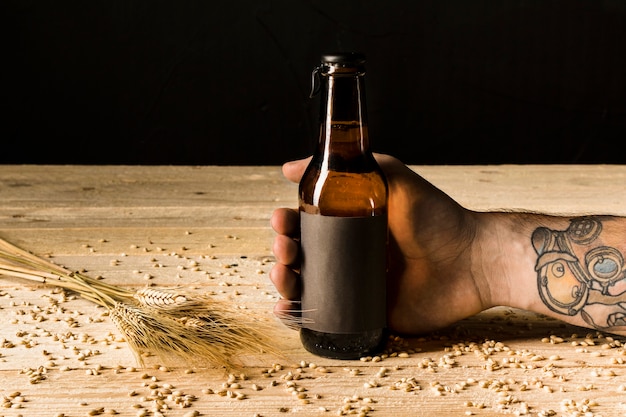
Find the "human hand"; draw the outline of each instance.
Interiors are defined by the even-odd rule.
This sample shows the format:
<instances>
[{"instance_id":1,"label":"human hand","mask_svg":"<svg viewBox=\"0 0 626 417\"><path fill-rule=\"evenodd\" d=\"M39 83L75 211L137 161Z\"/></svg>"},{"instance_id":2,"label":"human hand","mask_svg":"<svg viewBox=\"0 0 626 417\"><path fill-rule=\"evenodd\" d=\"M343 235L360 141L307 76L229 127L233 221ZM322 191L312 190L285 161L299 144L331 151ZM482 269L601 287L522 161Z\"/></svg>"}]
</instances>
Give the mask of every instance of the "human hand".
<instances>
[{"instance_id":1,"label":"human hand","mask_svg":"<svg viewBox=\"0 0 626 417\"><path fill-rule=\"evenodd\" d=\"M472 253L477 221L473 212L465 209L398 160L390 156L378 154L376 158L387 179L389 188L388 216L390 237L389 244L389 263L387 286L388 325L391 331L403 334L416 334L440 328L481 311L490 306L486 295L484 279L469 268ZM276 233L273 249L277 262L270 272L270 279L283 298L277 302L274 310L279 317L295 310L300 296L299 255L299 215L297 209L281 208L272 213L271 224ZM298 183L311 159L304 159L286 163L283 167L283 173L287 179Z\"/></svg>"}]
</instances>

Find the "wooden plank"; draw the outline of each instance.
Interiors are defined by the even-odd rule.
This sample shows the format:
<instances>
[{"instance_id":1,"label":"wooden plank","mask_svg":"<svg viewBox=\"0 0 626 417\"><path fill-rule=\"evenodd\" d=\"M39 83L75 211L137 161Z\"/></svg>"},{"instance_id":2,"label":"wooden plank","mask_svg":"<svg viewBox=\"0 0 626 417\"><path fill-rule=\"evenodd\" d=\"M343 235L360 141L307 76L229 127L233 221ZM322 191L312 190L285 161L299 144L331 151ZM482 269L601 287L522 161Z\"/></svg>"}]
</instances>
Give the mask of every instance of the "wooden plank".
<instances>
[{"instance_id":1,"label":"wooden plank","mask_svg":"<svg viewBox=\"0 0 626 417\"><path fill-rule=\"evenodd\" d=\"M265 227L230 227L226 225L215 227L162 227L155 228L143 227L101 227L31 228L12 228L0 229L0 236L19 246L27 247L38 254L75 254L85 256L94 253L102 253L111 254L174 251L191 254L245 256L270 256L273 233L269 228L269 217L264 221Z\"/></svg>"},{"instance_id":2,"label":"wooden plank","mask_svg":"<svg viewBox=\"0 0 626 417\"><path fill-rule=\"evenodd\" d=\"M3 209L67 207L138 207L157 208L234 207L267 203L271 206L296 206L296 187L282 178L278 167L135 167L102 166L94 167L56 166L0 166L0 189ZM626 192L623 186L626 181L626 165L505 165L501 166L411 166L415 171L470 208L485 210L518 208L532 210L587 212L615 212L624 213L623 202ZM16 218L22 218L19 213L15 213Z\"/></svg>"},{"instance_id":3,"label":"wooden plank","mask_svg":"<svg viewBox=\"0 0 626 417\"><path fill-rule=\"evenodd\" d=\"M464 206L477 210L525 210L559 214L580 214L589 213L626 214L624 203L626 196L626 165L503 165L501 166L479 166L411 167L417 172L446 192Z\"/></svg>"}]
</instances>

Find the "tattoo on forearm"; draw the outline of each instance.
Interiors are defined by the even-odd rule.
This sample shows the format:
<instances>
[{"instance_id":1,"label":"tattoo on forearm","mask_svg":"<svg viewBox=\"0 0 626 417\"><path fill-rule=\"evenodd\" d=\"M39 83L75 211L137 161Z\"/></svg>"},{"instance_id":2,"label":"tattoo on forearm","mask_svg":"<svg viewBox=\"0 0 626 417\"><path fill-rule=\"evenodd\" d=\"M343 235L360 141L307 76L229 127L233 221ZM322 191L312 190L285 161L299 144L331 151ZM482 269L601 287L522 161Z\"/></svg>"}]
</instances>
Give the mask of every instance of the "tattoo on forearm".
<instances>
[{"instance_id":1,"label":"tattoo on forearm","mask_svg":"<svg viewBox=\"0 0 626 417\"><path fill-rule=\"evenodd\" d=\"M624 255L617 249L604 239L602 219L597 217L584 217L571 220L569 227L565 230L554 230L543 227L537 228L532 234L532 244L538 255L536 266L538 291L544 304L554 312L570 316L580 315L583 320L590 326L597 329L626 330L626 269L624 263Z\"/></svg>"}]
</instances>

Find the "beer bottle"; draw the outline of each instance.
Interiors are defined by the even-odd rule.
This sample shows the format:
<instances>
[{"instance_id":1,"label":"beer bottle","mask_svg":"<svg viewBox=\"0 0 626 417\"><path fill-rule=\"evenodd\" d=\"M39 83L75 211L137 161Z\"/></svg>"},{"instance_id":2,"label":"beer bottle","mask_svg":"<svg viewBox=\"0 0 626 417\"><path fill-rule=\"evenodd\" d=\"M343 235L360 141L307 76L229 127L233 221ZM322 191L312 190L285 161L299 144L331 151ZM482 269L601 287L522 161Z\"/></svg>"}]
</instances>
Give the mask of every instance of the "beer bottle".
<instances>
[{"instance_id":1,"label":"beer bottle","mask_svg":"<svg viewBox=\"0 0 626 417\"><path fill-rule=\"evenodd\" d=\"M320 131L318 145L299 185L299 205L301 228L302 325L300 335L303 346L316 355L338 359L354 359L369 355L381 349L386 341L386 290L385 279L387 267L387 182L370 149L366 111L364 76L365 72L365 55L357 53L334 53L323 55L321 65L313 70L314 90L321 93Z\"/></svg>"}]
</instances>

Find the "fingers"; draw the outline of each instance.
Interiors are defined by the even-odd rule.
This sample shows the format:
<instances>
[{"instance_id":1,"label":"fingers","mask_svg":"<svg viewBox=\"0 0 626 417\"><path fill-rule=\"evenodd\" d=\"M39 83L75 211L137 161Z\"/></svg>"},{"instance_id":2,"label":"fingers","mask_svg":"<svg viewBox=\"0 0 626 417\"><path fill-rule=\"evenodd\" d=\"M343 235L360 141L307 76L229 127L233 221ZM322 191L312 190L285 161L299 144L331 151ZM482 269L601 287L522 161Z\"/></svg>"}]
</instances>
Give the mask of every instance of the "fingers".
<instances>
[{"instance_id":1,"label":"fingers","mask_svg":"<svg viewBox=\"0 0 626 417\"><path fill-rule=\"evenodd\" d=\"M275 305L273 311L275 316L281 320L286 326L294 330L300 330L302 321L301 318L301 312L299 309L300 304L296 301L292 301L284 299L280 299Z\"/></svg>"},{"instance_id":2,"label":"fingers","mask_svg":"<svg viewBox=\"0 0 626 417\"><path fill-rule=\"evenodd\" d=\"M279 208L274 211L269 222L276 233L296 238L299 236L299 215L297 210L286 208Z\"/></svg>"},{"instance_id":3,"label":"fingers","mask_svg":"<svg viewBox=\"0 0 626 417\"><path fill-rule=\"evenodd\" d=\"M279 299L276 303L273 310L275 316L281 320L286 326L297 330L300 326L300 303L299 301L301 292L300 283L300 279L297 273L284 264L276 263L270 272L270 279L279 293L283 298Z\"/></svg>"},{"instance_id":4,"label":"fingers","mask_svg":"<svg viewBox=\"0 0 626 417\"><path fill-rule=\"evenodd\" d=\"M299 182L311 159L309 156L308 158L292 161L285 163L282 168L283 175L289 180L295 182Z\"/></svg>"},{"instance_id":5,"label":"fingers","mask_svg":"<svg viewBox=\"0 0 626 417\"><path fill-rule=\"evenodd\" d=\"M278 263L285 265L294 265L298 259L299 251L299 247L296 241L288 236L278 234L274 239L273 248L273 252L275 256Z\"/></svg>"},{"instance_id":6,"label":"fingers","mask_svg":"<svg viewBox=\"0 0 626 417\"><path fill-rule=\"evenodd\" d=\"M278 263L273 266L270 272L270 279L277 290L282 297L288 300L298 300L301 294L300 279L299 275L294 270L283 264Z\"/></svg>"},{"instance_id":7,"label":"fingers","mask_svg":"<svg viewBox=\"0 0 626 417\"><path fill-rule=\"evenodd\" d=\"M299 215L296 210L285 208L279 208L274 211L271 218L271 226L278 233L275 237L272 249L277 262L270 272L270 279L282 297L291 300L297 300L300 296L300 282L298 273L294 270L298 268L298 261L300 249L298 242L295 238L299 237Z\"/></svg>"},{"instance_id":8,"label":"fingers","mask_svg":"<svg viewBox=\"0 0 626 417\"><path fill-rule=\"evenodd\" d=\"M388 181L392 182L399 177L405 176L408 174L415 175L405 164L398 159L392 156L384 154L374 154L376 160L381 168L384 172L386 176Z\"/></svg>"},{"instance_id":9,"label":"fingers","mask_svg":"<svg viewBox=\"0 0 626 417\"><path fill-rule=\"evenodd\" d=\"M287 326L295 328L299 327L298 301L301 293L300 278L297 272L293 268L297 264L299 253L299 243L294 239L299 237L299 215L297 210L285 208L279 208L274 211L270 220L271 226L277 234L274 239L273 250L277 262L270 271L270 279L278 292L283 298L276 303L274 309L274 314L282 320ZM292 182L299 182L310 161L311 157L283 164L282 172L285 177Z\"/></svg>"}]
</instances>

